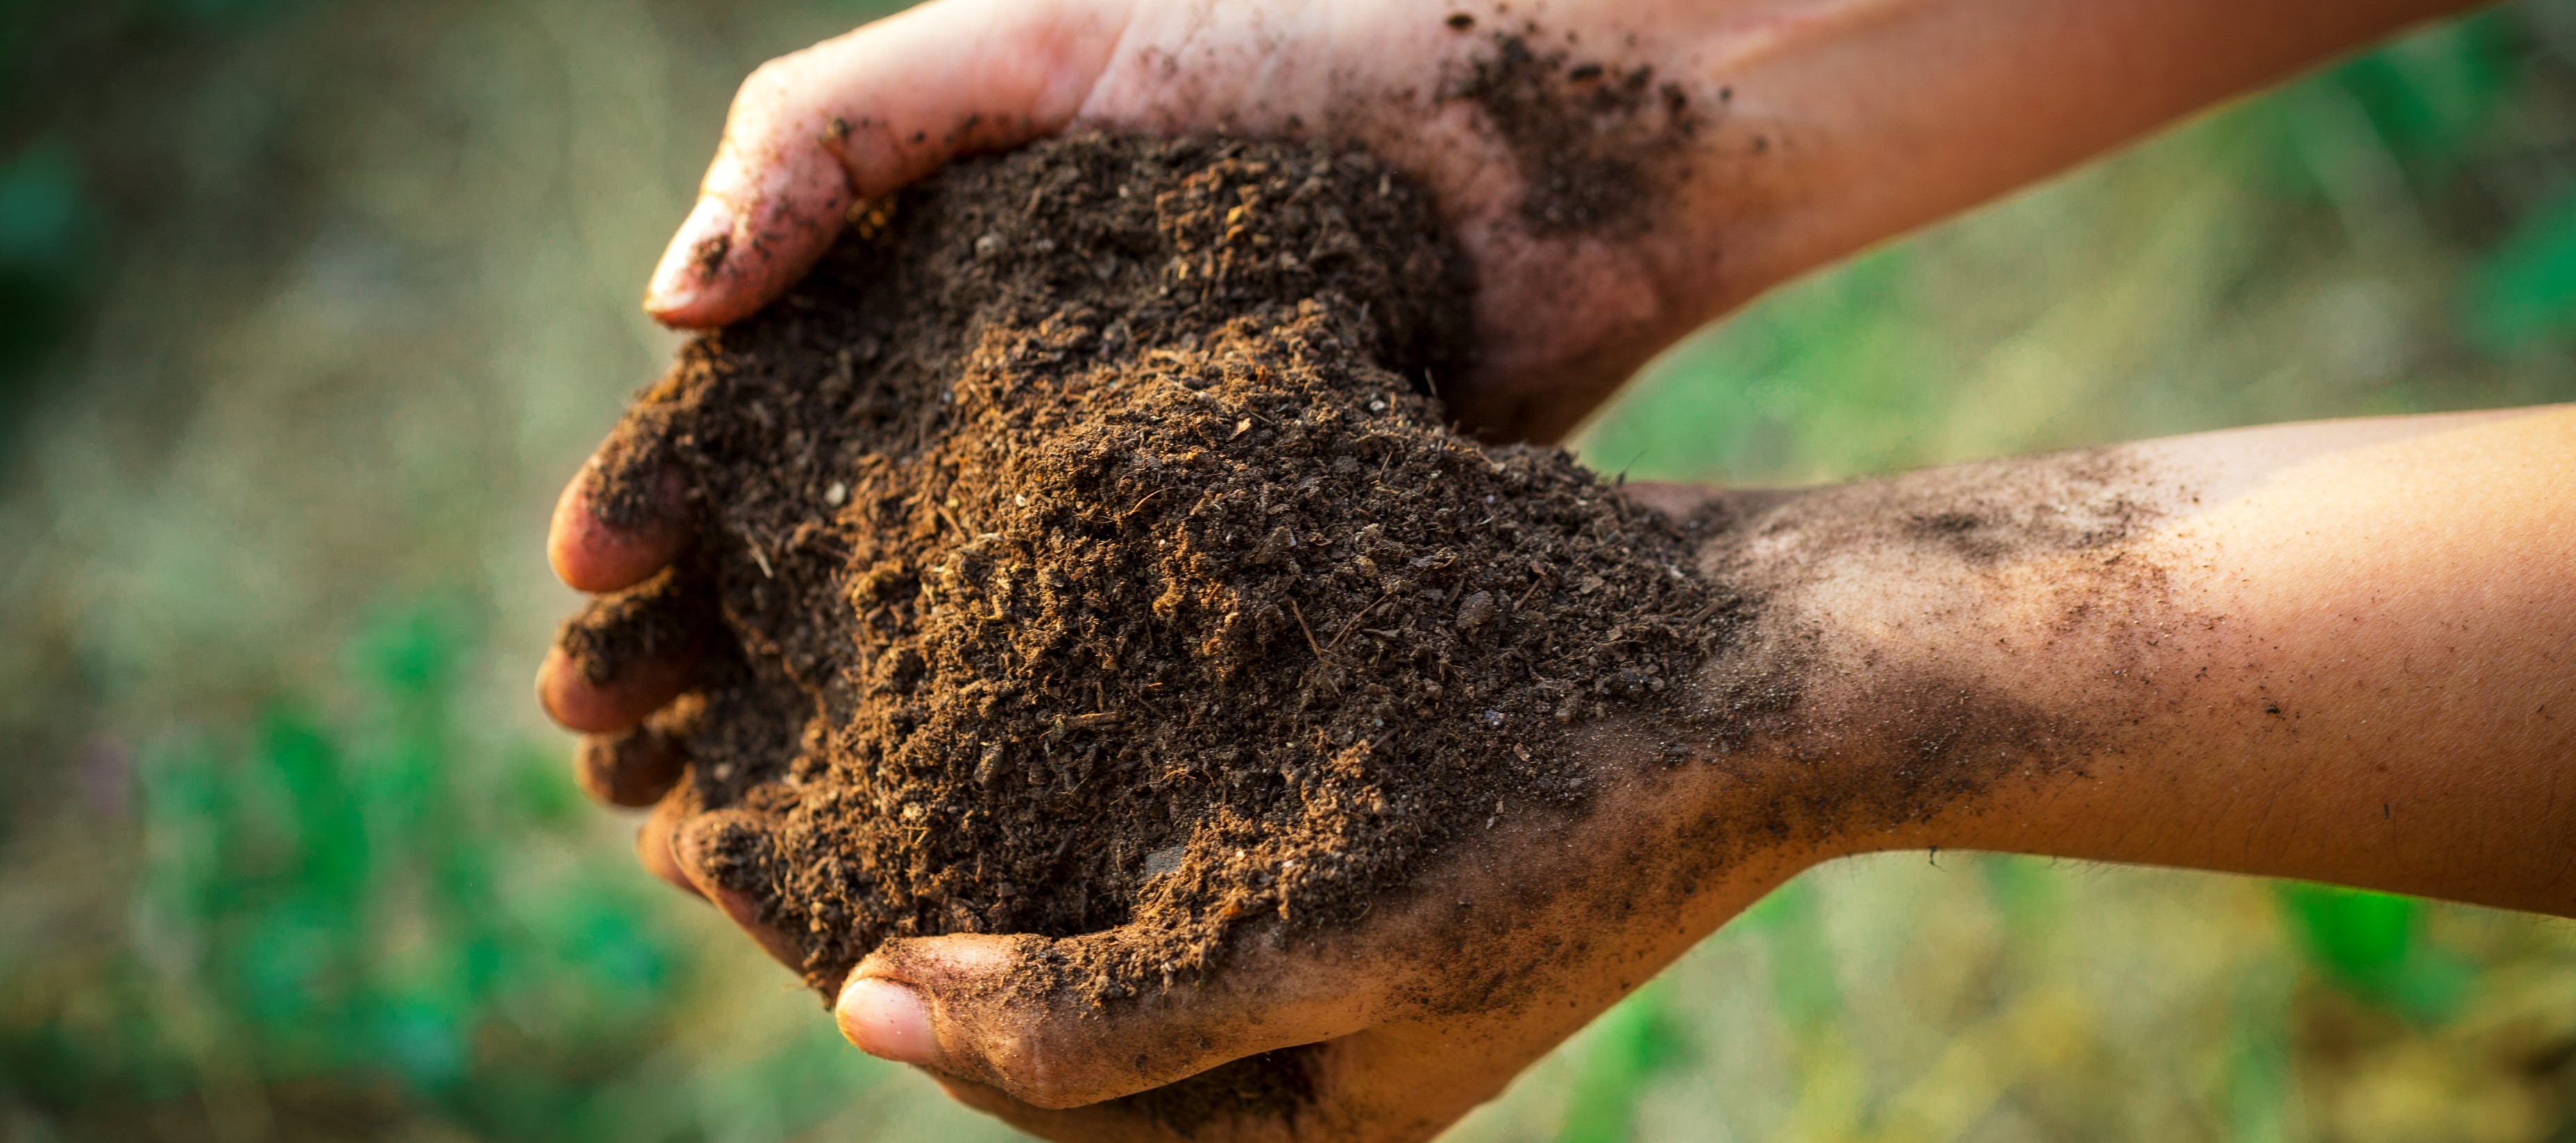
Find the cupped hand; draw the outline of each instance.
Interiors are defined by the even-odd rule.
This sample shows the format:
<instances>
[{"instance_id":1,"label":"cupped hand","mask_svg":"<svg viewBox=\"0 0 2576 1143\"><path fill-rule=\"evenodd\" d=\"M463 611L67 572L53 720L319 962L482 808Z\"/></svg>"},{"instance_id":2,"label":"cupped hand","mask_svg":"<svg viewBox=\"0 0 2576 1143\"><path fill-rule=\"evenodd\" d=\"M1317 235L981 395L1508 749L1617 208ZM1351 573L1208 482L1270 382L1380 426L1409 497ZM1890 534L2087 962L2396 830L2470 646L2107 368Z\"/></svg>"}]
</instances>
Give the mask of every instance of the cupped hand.
<instances>
[{"instance_id":1,"label":"cupped hand","mask_svg":"<svg viewBox=\"0 0 2576 1143\"><path fill-rule=\"evenodd\" d=\"M651 280L645 308L671 326L709 328L745 317L795 282L833 241L854 203L891 192L958 156L1077 128L1320 138L1366 147L1426 187L1473 270L1474 360L1435 382L1455 415L1489 438L1553 440L1582 418L1647 358L1710 315L1716 259L1692 202L1719 189L1701 167L1728 124L1725 92L1690 86L1680 5L1575 3L1532 23L1492 3L1201 4L1192 0L940 0L761 67L739 93L700 197ZM1123 939L1115 931L1058 943L1027 937L954 936L890 943L855 972L839 1006L843 1027L861 1048L928 1068L962 1100L1055 1139L1269 1138L1319 1123L1326 1138L1427 1138L1792 869L1755 860L1732 865L1708 885L1636 876L1691 802L1637 788L1633 812L1594 813L1579 823L1507 823L1361 931L1245 938L1222 973L1108 1010L1010 986L1023 959ZM559 723L586 733L580 776L591 793L619 806L654 805L684 763L644 721L689 685L680 652L630 662L616 678L589 678L559 649L540 672L539 697ZM558 501L548 554L563 581L586 592L614 592L649 580L690 544L687 504L675 482L642 511L603 512L585 471ZM1221 1065L1293 1046L1288 1064L1307 1091L1289 1117L1244 1110L1208 1124L1153 1090ZM690 817L670 798L639 831L638 856L654 874L713 903L784 960L794 948L693 859L716 817Z\"/></svg>"},{"instance_id":2,"label":"cupped hand","mask_svg":"<svg viewBox=\"0 0 2576 1143\"><path fill-rule=\"evenodd\" d=\"M1710 316L1721 294L1711 198L1742 205L1758 192L1725 153L1765 144L1727 90L1699 83L1708 9L1656 0L1575 0L1535 17L1492 0L1262 0L1213 6L1196 0L938 0L759 67L740 89L699 199L650 281L646 310L675 327L714 327L749 315L798 279L834 240L853 203L892 191L962 154L1001 148L1068 128L1318 137L1367 147L1426 186L1473 268L1474 361L1459 376L1435 379L1454 415L1491 438L1549 440L1563 434L1649 357ZM562 493L548 548L557 575L581 591L610 592L643 582L676 557L690 539L684 501L675 480L657 510L602 513L586 470ZM683 689L685 662L649 660L612 679L585 679L559 650L540 671L540 699L559 723L589 733L624 731Z\"/></svg>"},{"instance_id":3,"label":"cupped hand","mask_svg":"<svg viewBox=\"0 0 2576 1143\"><path fill-rule=\"evenodd\" d=\"M675 327L713 327L747 316L798 279L834 239L852 203L890 192L963 154L998 149L1071 128L1326 139L1366 147L1425 184L1473 264L1480 363L1443 389L1461 419L1495 437L1550 439L1563 433L1647 357L1706 316L1701 280L1717 261L1685 205L1715 190L1696 178L1740 127L1728 121L1733 94L1693 78L1706 5L1598 0L1551 5L1541 17L1491 0L1271 0L1215 5L1195 0L938 0L762 66L742 86L698 201L652 277L645 309Z\"/></svg>"},{"instance_id":4,"label":"cupped hand","mask_svg":"<svg viewBox=\"0 0 2576 1143\"><path fill-rule=\"evenodd\" d=\"M1585 814L1504 821L1444 854L1408 891L1389 897L1352 930L1287 931L1266 920L1238 931L1208 974L1100 1004L1043 984L1030 965L1079 963L1131 937L1117 930L1060 940L1024 935L958 935L889 941L850 973L835 1009L843 1034L864 1051L924 1068L957 1099L1043 1137L1067 1141L1336 1139L1372 1143L1431 1138L1743 907L1822 854L1817 847L1738 827L1759 784L1711 765L1666 768L1652 759L1653 735L1628 735L1616 724L1594 728L1576 748L1597 762L1602 784ZM723 831L761 825L744 810L685 816L676 795L651 817L638 843L648 868L708 898L783 962L801 962L794 943L760 925L756 904L721 888L705 867ZM631 800L659 792L670 770L647 734L615 750L605 743L583 756L593 790L628 790Z\"/></svg>"}]
</instances>

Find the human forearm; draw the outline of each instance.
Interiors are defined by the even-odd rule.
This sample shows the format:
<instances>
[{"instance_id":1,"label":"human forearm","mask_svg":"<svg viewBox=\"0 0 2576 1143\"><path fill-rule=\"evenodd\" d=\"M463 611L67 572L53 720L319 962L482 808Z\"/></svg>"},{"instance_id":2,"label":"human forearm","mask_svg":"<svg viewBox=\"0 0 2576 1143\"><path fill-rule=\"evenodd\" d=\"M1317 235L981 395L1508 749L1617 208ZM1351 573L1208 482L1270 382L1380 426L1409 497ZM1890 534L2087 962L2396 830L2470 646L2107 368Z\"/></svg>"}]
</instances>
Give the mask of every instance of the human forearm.
<instances>
[{"instance_id":1,"label":"human forearm","mask_svg":"<svg viewBox=\"0 0 2576 1143\"><path fill-rule=\"evenodd\" d=\"M2284 79L2418 22L2475 6L2466 0L1778 0L1735 7L1713 21L1689 59L1694 76L1732 92L1726 129L1714 137L1716 176L1697 180L1683 213L1711 231L1705 244L1723 259L1684 261L1691 244L1669 244L1675 273L1702 275L1686 292L1704 303L1695 321L1723 312L1779 282L2042 179L2222 101Z\"/></svg>"},{"instance_id":2,"label":"human forearm","mask_svg":"<svg viewBox=\"0 0 2576 1143\"><path fill-rule=\"evenodd\" d=\"M1770 547L1713 546L1762 586L1761 634L1718 677L1797 676L1800 699L1787 713L1754 716L1756 756L1806 756L1858 793L1807 817L1825 851L1938 845L2312 878L2547 912L2576 912L2576 890L2563 880L2576 803L2558 795L2562 769L2576 757L2576 680L2563 651L2576 633L2576 557L2561 522L2576 463L2576 410L2282 426L1924 474L1795 500L1747 524Z\"/></svg>"},{"instance_id":3,"label":"human forearm","mask_svg":"<svg viewBox=\"0 0 2576 1143\"><path fill-rule=\"evenodd\" d=\"M2202 660L2188 678L2176 672L2159 733L2138 734L2127 756L2048 797L1999 802L1991 821L1998 843L2022 834L2070 855L2309 878L2564 915L2575 914L2576 801L2559 790L2576 758L2576 686L2576 547L2568 544L2568 490L2576 473L2576 412L2560 410L2513 418L2277 429L2275 444L2323 446L2348 433L2353 443L2273 466L2232 464L2226 437L2176 441L2164 463L2244 486L2167 529L2152 545L2180 569L2177 598L2210 621L2169 651L2175 668ZM2371 428L2424 428L2406 439L2367 441Z\"/></svg>"}]
</instances>

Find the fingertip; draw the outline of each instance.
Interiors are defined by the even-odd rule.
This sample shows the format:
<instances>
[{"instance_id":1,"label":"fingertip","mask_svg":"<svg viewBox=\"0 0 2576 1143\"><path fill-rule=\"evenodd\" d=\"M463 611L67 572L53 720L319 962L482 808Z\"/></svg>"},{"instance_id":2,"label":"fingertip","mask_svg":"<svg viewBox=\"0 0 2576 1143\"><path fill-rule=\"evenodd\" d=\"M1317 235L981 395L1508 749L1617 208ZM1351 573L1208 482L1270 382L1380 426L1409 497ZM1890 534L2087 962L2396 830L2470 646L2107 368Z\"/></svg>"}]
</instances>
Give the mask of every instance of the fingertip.
<instances>
[{"instance_id":1,"label":"fingertip","mask_svg":"<svg viewBox=\"0 0 2576 1143\"><path fill-rule=\"evenodd\" d=\"M670 242L649 279L642 306L648 315L665 324L686 329L720 323L707 320L727 280L727 262L735 256L736 214L723 200L711 194L700 197Z\"/></svg>"},{"instance_id":2,"label":"fingertip","mask_svg":"<svg viewBox=\"0 0 2576 1143\"><path fill-rule=\"evenodd\" d=\"M548 717L564 728L584 733L606 733L624 728L607 724L601 713L597 690L588 685L570 656L560 646L549 649L536 678L536 696Z\"/></svg>"},{"instance_id":3,"label":"fingertip","mask_svg":"<svg viewBox=\"0 0 2576 1143\"><path fill-rule=\"evenodd\" d=\"M679 746L666 735L645 729L621 735L586 735L576 754L575 779L587 795L605 804L625 808L650 807L664 795L678 779L686 763Z\"/></svg>"},{"instance_id":4,"label":"fingertip","mask_svg":"<svg viewBox=\"0 0 2576 1143\"><path fill-rule=\"evenodd\" d=\"M681 868L674 851L674 840L683 808L678 799L666 799L639 828L635 840L636 853L639 863L654 877L693 896L703 898L704 894Z\"/></svg>"},{"instance_id":5,"label":"fingertip","mask_svg":"<svg viewBox=\"0 0 2576 1143\"><path fill-rule=\"evenodd\" d=\"M685 664L661 659L645 659L629 666L619 676L603 684L594 684L561 645L550 649L537 675L536 686L538 701L551 719L566 729L589 734L605 734L627 730L683 692L690 678Z\"/></svg>"},{"instance_id":6,"label":"fingertip","mask_svg":"<svg viewBox=\"0 0 2576 1143\"><path fill-rule=\"evenodd\" d=\"M865 1053L890 1061L919 1065L934 1065L940 1053L931 1029L926 1003L912 988L883 978L867 977L853 980L842 990L835 1007L836 1022L846 1040Z\"/></svg>"},{"instance_id":7,"label":"fingertip","mask_svg":"<svg viewBox=\"0 0 2576 1143\"><path fill-rule=\"evenodd\" d=\"M737 808L704 812L681 825L671 848L681 873L691 881L697 891L755 940L771 957L789 968L802 970L806 955L801 945L765 920L760 902L750 894L724 884L713 870L717 851L726 844L727 835L765 832L765 823L757 814Z\"/></svg>"},{"instance_id":8,"label":"fingertip","mask_svg":"<svg viewBox=\"0 0 2576 1143\"><path fill-rule=\"evenodd\" d=\"M549 529L548 558L557 576L570 587L587 592L615 591L641 582L671 563L685 545L689 531L681 521L685 496L680 475L668 472L657 478L654 510L644 519L624 528L606 522L594 505L598 479L596 469L586 468L560 494Z\"/></svg>"},{"instance_id":9,"label":"fingertip","mask_svg":"<svg viewBox=\"0 0 2576 1143\"><path fill-rule=\"evenodd\" d=\"M536 675L535 691L538 702L550 718L560 726L579 730L564 716L567 707L577 707L580 703L569 694L577 682L577 673L568 654L560 647L550 648Z\"/></svg>"},{"instance_id":10,"label":"fingertip","mask_svg":"<svg viewBox=\"0 0 2576 1143\"><path fill-rule=\"evenodd\" d=\"M746 318L795 285L838 237L852 198L845 174L835 159L813 147L752 146L751 151L769 153L766 167L746 169L733 146L721 152L709 174L708 186L664 252L648 282L642 308L666 327L709 330Z\"/></svg>"}]
</instances>

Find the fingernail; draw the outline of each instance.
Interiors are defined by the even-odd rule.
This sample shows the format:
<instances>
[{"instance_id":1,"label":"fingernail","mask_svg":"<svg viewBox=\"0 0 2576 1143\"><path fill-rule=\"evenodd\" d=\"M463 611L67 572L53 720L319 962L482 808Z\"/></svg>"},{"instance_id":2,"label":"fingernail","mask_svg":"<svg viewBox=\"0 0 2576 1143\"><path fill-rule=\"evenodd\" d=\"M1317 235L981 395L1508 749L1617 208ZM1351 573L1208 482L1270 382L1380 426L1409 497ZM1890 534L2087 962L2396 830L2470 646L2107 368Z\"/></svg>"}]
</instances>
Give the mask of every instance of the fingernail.
<instances>
[{"instance_id":1,"label":"fingernail","mask_svg":"<svg viewBox=\"0 0 2576 1143\"><path fill-rule=\"evenodd\" d=\"M645 310L659 315L681 310L700 298L727 256L735 227L732 212L719 198L701 197L670 243L650 279L644 301Z\"/></svg>"},{"instance_id":2,"label":"fingernail","mask_svg":"<svg viewBox=\"0 0 2576 1143\"><path fill-rule=\"evenodd\" d=\"M843 1035L857 1048L877 1057L902 1063L929 1064L938 1056L923 1002L913 990L895 982L867 977L853 982L844 989L836 1007L836 1018Z\"/></svg>"}]
</instances>

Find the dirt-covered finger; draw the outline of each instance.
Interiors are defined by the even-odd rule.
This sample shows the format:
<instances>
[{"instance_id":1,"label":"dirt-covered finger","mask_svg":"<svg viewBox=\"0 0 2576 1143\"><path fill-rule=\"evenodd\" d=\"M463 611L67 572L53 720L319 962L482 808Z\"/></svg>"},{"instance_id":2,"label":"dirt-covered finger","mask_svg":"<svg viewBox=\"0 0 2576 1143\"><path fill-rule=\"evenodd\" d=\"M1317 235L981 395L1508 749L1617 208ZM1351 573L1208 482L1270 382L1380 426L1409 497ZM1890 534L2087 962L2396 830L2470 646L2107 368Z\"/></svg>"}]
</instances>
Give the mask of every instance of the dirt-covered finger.
<instances>
[{"instance_id":1,"label":"dirt-covered finger","mask_svg":"<svg viewBox=\"0 0 2576 1143\"><path fill-rule=\"evenodd\" d=\"M578 783L592 798L610 805L629 808L649 807L662 798L679 779L687 763L686 753L668 718L656 718L628 732L585 736L577 752L575 773ZM695 703L684 697L665 712Z\"/></svg>"},{"instance_id":2,"label":"dirt-covered finger","mask_svg":"<svg viewBox=\"0 0 2576 1143\"><path fill-rule=\"evenodd\" d=\"M1047 983L1054 975L1041 968L1115 955L1122 936L1114 932L1058 941L1024 935L961 934L890 941L859 966L841 992L835 1011L845 1036L861 1049L980 1084L1037 1108L1076 1107L1167 1085L1231 1061L1342 1036L1366 1026L1385 1005L1381 993L1391 974L1309 948L1273 957L1247 957L1210 976L1116 998L1093 998Z\"/></svg>"},{"instance_id":3,"label":"dirt-covered finger","mask_svg":"<svg viewBox=\"0 0 2576 1143\"><path fill-rule=\"evenodd\" d=\"M761 65L741 86L696 204L654 271L645 300L646 311L669 325L700 328L726 324L752 313L804 274L836 237L852 202L888 193L939 167L957 154L998 149L1062 129L1073 117L1103 67L1124 23L1125 0L941 0Z\"/></svg>"},{"instance_id":4,"label":"dirt-covered finger","mask_svg":"<svg viewBox=\"0 0 2576 1143\"><path fill-rule=\"evenodd\" d=\"M665 569L686 547L692 535L686 509L684 477L675 469L661 468L638 488L628 488L605 452L593 458L560 494L551 522L547 546L549 562L561 581L578 590L596 592L624 590Z\"/></svg>"},{"instance_id":5,"label":"dirt-covered finger","mask_svg":"<svg viewBox=\"0 0 2576 1143\"><path fill-rule=\"evenodd\" d=\"M681 869L673 848L673 841L688 811L683 799L675 796L664 799L638 829L635 844L637 859L647 872L662 881L694 896L705 896Z\"/></svg>"},{"instance_id":6,"label":"dirt-covered finger","mask_svg":"<svg viewBox=\"0 0 2576 1143\"><path fill-rule=\"evenodd\" d=\"M1065 1141L1190 1140L1196 1143L1243 1143L1328 1139L1343 1143L1424 1143L1477 1105L1493 1098L1508 1080L1600 1010L1592 997L1567 995L1513 1016L1406 1022L1378 1027L1337 1039L1238 1058L1169 1084L1094 1104L1068 1108L1039 1107L983 1084L937 1076L949 1096L1042 1138Z\"/></svg>"},{"instance_id":7,"label":"dirt-covered finger","mask_svg":"<svg viewBox=\"0 0 2576 1143\"><path fill-rule=\"evenodd\" d=\"M633 661L605 682L595 682L576 656L558 645L541 665L537 682L538 699L552 720L567 729L589 734L618 732L638 725L646 716L688 690L694 677L693 662L682 657L658 657Z\"/></svg>"},{"instance_id":8,"label":"dirt-covered finger","mask_svg":"<svg viewBox=\"0 0 2576 1143\"><path fill-rule=\"evenodd\" d=\"M610 733L628 729L690 688L695 676L695 661L717 626L712 599L671 570L633 589L597 599L565 624L540 671L537 687L541 701L551 717L564 727L588 733Z\"/></svg>"},{"instance_id":9,"label":"dirt-covered finger","mask_svg":"<svg viewBox=\"0 0 2576 1143\"><path fill-rule=\"evenodd\" d=\"M756 895L745 886L765 875L762 866L769 858L769 823L755 812L729 808L693 816L680 823L671 848L682 873L695 888L782 965L802 971L806 959L800 944L769 921Z\"/></svg>"}]
</instances>

